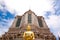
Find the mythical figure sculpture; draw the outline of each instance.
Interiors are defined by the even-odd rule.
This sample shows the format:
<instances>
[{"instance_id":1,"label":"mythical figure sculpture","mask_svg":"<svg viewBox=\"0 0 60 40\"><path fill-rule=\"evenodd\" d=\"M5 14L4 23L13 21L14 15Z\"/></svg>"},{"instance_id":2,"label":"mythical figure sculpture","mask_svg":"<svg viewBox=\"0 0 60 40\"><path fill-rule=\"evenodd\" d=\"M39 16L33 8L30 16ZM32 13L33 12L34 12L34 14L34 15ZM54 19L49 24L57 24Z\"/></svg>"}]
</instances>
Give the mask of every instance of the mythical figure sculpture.
<instances>
[{"instance_id":1,"label":"mythical figure sculpture","mask_svg":"<svg viewBox=\"0 0 60 40\"><path fill-rule=\"evenodd\" d=\"M31 31L30 25L27 26L27 31L24 32L23 37L24 40L34 40L35 39L34 34L35 33Z\"/></svg>"}]
</instances>

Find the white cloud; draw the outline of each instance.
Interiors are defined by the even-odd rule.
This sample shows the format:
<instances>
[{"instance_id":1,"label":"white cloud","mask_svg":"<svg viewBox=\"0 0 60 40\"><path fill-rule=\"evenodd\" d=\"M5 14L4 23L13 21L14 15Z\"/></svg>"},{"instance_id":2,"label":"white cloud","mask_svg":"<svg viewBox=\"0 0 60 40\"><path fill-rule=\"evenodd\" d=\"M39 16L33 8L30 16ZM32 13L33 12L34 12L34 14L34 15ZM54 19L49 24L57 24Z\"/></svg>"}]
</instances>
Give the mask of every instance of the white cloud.
<instances>
[{"instance_id":1,"label":"white cloud","mask_svg":"<svg viewBox=\"0 0 60 40\"><path fill-rule=\"evenodd\" d=\"M60 32L58 32L59 38L60 36Z\"/></svg>"},{"instance_id":2,"label":"white cloud","mask_svg":"<svg viewBox=\"0 0 60 40\"><path fill-rule=\"evenodd\" d=\"M4 22L0 23L0 36L1 36L6 32L8 31L11 26L14 19L5 20L5 19L4 20L8 22L3 24L7 25L8 26L4 26L2 25L3 23Z\"/></svg>"},{"instance_id":3,"label":"white cloud","mask_svg":"<svg viewBox=\"0 0 60 40\"><path fill-rule=\"evenodd\" d=\"M50 17L49 15L49 19L46 19L47 24L51 31L51 33L52 31L57 38L59 34L57 33L60 32L60 16L55 15L51 15Z\"/></svg>"},{"instance_id":4,"label":"white cloud","mask_svg":"<svg viewBox=\"0 0 60 40\"><path fill-rule=\"evenodd\" d=\"M60 18L59 20L60 16L54 15L49 16L49 19L47 20L48 26L49 24L54 26L54 28L60 27L59 26L60 22Z\"/></svg>"},{"instance_id":5,"label":"white cloud","mask_svg":"<svg viewBox=\"0 0 60 40\"><path fill-rule=\"evenodd\" d=\"M7 9L10 13L15 13L17 12L13 9L11 9L8 7L7 6L5 3L5 0L0 0L0 10L3 10L1 11L6 12Z\"/></svg>"},{"instance_id":6,"label":"white cloud","mask_svg":"<svg viewBox=\"0 0 60 40\"><path fill-rule=\"evenodd\" d=\"M3 9L2 5L3 1L4 0L0 0L0 9Z\"/></svg>"},{"instance_id":7,"label":"white cloud","mask_svg":"<svg viewBox=\"0 0 60 40\"><path fill-rule=\"evenodd\" d=\"M0 37L4 34L6 34L4 33L8 31L8 28L1 28L0 26Z\"/></svg>"},{"instance_id":8,"label":"white cloud","mask_svg":"<svg viewBox=\"0 0 60 40\"><path fill-rule=\"evenodd\" d=\"M12 19L10 18L6 19L1 17L0 15L0 36L6 32L7 32L10 26L11 26L14 19L13 17ZM8 14L4 13L2 15L6 16ZM1 20L2 20L2 21L1 22Z\"/></svg>"},{"instance_id":9,"label":"white cloud","mask_svg":"<svg viewBox=\"0 0 60 40\"><path fill-rule=\"evenodd\" d=\"M53 5L50 5L54 2L51 0L4 0L5 3L7 7L11 10L14 10L12 9L16 10L18 15L21 15L26 11L30 9L36 13L38 15L43 15L44 13L44 11L53 10Z\"/></svg>"}]
</instances>

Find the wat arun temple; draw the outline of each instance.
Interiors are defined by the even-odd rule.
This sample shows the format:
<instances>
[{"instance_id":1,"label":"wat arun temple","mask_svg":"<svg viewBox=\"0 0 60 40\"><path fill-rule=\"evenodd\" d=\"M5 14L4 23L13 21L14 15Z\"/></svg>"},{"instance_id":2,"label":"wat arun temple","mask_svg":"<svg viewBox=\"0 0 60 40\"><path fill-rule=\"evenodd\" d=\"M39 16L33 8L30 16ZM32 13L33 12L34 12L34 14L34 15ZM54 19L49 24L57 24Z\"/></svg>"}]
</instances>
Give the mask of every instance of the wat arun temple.
<instances>
[{"instance_id":1,"label":"wat arun temple","mask_svg":"<svg viewBox=\"0 0 60 40\"><path fill-rule=\"evenodd\" d=\"M0 40L56 40L56 38L53 33L52 33L48 27L48 26L45 21L43 16L37 16L33 11L29 10L27 11L21 16L16 16L13 22L8 31L9 32L4 32L6 33L1 36L3 37L0 37Z\"/></svg>"}]
</instances>

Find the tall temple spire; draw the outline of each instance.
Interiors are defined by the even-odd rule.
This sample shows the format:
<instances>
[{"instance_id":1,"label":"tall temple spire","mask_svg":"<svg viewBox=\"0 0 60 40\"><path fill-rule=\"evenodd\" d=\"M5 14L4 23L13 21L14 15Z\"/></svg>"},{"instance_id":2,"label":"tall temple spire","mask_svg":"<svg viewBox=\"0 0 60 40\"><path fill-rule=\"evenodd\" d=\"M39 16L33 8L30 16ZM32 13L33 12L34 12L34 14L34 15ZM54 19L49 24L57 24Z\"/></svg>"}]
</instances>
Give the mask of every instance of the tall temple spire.
<instances>
[{"instance_id":1,"label":"tall temple spire","mask_svg":"<svg viewBox=\"0 0 60 40\"><path fill-rule=\"evenodd\" d=\"M44 17L35 15L35 13L32 11L30 9L27 11L22 16L16 16L15 20L14 21L9 29L8 32L6 32L4 35L2 35L2 37L0 38L0 40L23 40L24 37L24 40L56 40L55 36L53 35L53 33L51 33L44 19ZM29 35L27 36L27 35ZM29 36L29 37L28 37ZM35 38L35 39L34 39Z\"/></svg>"}]
</instances>

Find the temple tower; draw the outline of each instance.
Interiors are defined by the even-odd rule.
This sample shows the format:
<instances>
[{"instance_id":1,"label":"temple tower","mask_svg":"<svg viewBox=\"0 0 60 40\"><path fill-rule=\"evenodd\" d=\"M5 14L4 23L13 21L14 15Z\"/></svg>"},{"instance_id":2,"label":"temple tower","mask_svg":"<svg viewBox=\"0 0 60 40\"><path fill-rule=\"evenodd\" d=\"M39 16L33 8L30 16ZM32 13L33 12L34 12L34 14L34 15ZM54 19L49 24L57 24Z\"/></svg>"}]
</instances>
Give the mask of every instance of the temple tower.
<instances>
[{"instance_id":1,"label":"temple tower","mask_svg":"<svg viewBox=\"0 0 60 40\"><path fill-rule=\"evenodd\" d=\"M16 16L15 19L12 24L8 31L9 32L7 32L2 36L2 40L23 40L23 34L26 30L27 25L30 24L31 28L31 31L33 31L35 36L35 40L56 40L55 35L54 37L53 33L51 33L45 21L43 16L37 16L33 11L29 10L26 12L21 16Z\"/></svg>"}]
</instances>

